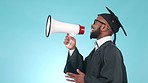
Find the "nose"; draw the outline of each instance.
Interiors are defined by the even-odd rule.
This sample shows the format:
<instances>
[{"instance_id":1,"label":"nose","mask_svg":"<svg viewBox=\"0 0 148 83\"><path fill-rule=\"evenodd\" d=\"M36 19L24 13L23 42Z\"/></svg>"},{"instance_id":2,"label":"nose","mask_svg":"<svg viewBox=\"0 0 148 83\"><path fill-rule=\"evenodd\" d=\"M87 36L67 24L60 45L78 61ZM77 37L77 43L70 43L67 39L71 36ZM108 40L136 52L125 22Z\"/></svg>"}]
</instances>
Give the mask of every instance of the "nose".
<instances>
[{"instance_id":1,"label":"nose","mask_svg":"<svg viewBox=\"0 0 148 83\"><path fill-rule=\"evenodd\" d=\"M93 24L92 23L91 28L93 28Z\"/></svg>"}]
</instances>

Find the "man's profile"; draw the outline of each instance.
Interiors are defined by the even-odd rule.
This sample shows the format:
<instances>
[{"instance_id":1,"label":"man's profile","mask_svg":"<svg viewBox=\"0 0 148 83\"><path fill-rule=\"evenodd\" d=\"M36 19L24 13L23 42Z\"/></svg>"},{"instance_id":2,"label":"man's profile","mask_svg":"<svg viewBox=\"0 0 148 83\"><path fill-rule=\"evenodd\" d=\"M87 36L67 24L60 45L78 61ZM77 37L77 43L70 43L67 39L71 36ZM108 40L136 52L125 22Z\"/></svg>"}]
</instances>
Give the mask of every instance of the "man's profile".
<instances>
[{"instance_id":1,"label":"man's profile","mask_svg":"<svg viewBox=\"0 0 148 83\"><path fill-rule=\"evenodd\" d=\"M121 51L117 47L115 43L116 41L116 34L119 30L120 26L121 27L125 35L127 36L127 35L117 16L109 9L106 6L107 10L111 13L106 13L98 14L97 18L95 19L93 24L91 26L91 30L92 30L90 34L90 39L96 39L96 44L94 48L87 57L83 61L83 56L79 53L78 49L76 46L76 39L68 35L65 37L64 44L67 45L71 41L70 45L66 47L69 49L68 56L64 71L68 76L65 77L67 77L67 81L79 83L127 83L127 79L126 70L124 63L124 62ZM114 35L114 39L112 42L112 35ZM84 45L88 43L84 42ZM68 79L71 78L73 79Z\"/></svg>"}]
</instances>

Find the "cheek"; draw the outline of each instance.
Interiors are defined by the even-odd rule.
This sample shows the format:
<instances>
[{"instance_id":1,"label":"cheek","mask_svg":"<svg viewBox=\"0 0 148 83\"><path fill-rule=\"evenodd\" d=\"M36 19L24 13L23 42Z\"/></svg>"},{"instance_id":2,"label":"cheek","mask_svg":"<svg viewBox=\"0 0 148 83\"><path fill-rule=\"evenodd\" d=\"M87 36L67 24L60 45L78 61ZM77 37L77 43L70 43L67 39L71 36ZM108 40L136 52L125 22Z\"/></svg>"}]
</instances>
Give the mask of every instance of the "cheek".
<instances>
[{"instance_id":1,"label":"cheek","mask_svg":"<svg viewBox=\"0 0 148 83\"><path fill-rule=\"evenodd\" d=\"M96 25L94 26L94 30L96 30L101 26Z\"/></svg>"}]
</instances>

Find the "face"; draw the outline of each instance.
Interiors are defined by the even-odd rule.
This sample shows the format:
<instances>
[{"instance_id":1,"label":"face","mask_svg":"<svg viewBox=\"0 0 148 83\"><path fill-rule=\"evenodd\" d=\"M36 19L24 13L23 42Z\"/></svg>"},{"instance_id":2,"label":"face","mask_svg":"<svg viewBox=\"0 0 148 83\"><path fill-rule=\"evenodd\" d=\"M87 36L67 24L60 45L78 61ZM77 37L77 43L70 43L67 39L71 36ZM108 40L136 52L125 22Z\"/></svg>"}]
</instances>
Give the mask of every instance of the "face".
<instances>
[{"instance_id":1,"label":"face","mask_svg":"<svg viewBox=\"0 0 148 83\"><path fill-rule=\"evenodd\" d=\"M98 16L94 21L94 22L91 26L91 30L92 30L90 34L90 39L95 38L95 39L99 37L101 33L101 30L100 29L103 24L105 24L103 21L102 17L100 16Z\"/></svg>"}]
</instances>

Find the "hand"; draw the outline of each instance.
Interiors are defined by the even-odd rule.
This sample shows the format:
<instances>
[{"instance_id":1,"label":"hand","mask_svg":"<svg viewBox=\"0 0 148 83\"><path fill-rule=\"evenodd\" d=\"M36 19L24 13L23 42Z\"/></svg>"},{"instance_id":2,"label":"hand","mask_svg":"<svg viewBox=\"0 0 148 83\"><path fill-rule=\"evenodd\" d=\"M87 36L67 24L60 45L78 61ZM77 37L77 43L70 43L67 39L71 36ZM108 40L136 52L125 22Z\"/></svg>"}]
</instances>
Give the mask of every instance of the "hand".
<instances>
[{"instance_id":1,"label":"hand","mask_svg":"<svg viewBox=\"0 0 148 83\"><path fill-rule=\"evenodd\" d=\"M71 72L66 73L69 75L64 77L66 77L69 79L66 79L67 81L79 83L84 83L84 78L85 74L78 69L77 68L77 73L79 74L69 73Z\"/></svg>"},{"instance_id":2,"label":"hand","mask_svg":"<svg viewBox=\"0 0 148 83\"><path fill-rule=\"evenodd\" d=\"M71 37L68 33L65 38L65 39L64 43L69 50L75 49L76 45L76 41L74 37Z\"/></svg>"}]
</instances>

